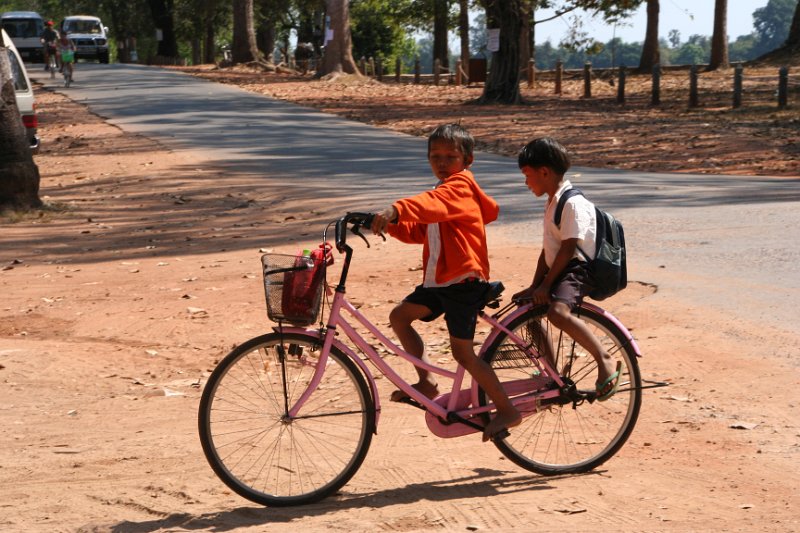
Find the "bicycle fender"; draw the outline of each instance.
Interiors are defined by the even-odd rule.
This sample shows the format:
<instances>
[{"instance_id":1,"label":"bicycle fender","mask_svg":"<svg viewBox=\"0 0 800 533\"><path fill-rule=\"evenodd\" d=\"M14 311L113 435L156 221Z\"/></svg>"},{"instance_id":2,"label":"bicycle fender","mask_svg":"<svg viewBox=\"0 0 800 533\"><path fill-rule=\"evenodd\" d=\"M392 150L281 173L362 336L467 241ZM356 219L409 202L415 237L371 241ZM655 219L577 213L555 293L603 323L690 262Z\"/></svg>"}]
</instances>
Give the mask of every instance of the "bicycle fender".
<instances>
[{"instance_id":1,"label":"bicycle fender","mask_svg":"<svg viewBox=\"0 0 800 533\"><path fill-rule=\"evenodd\" d=\"M594 304L585 301L581 306L590 309L606 317L610 321L622 332L626 339L633 349L637 357L643 357L637 343L633 336L623 323L612 314L604 309Z\"/></svg>"},{"instance_id":2,"label":"bicycle fender","mask_svg":"<svg viewBox=\"0 0 800 533\"><path fill-rule=\"evenodd\" d=\"M503 333L501 329L495 328L490 332L489 336L485 339L477 356L481 359L486 349L490 347L498 336ZM519 307L501 321L500 324L505 325L509 324L519 316L529 311L534 305L528 304Z\"/></svg>"},{"instance_id":3,"label":"bicycle fender","mask_svg":"<svg viewBox=\"0 0 800 533\"><path fill-rule=\"evenodd\" d=\"M375 433L376 435L381 412L380 399L375 380L371 372L363 360L359 357L345 344L334 337L332 345L343 353L353 361L361 370L368 382L373 399L375 410ZM319 337L319 332L316 330L310 330L300 327L281 327L283 328L274 327L273 330L277 333L291 333L307 335Z\"/></svg>"},{"instance_id":4,"label":"bicycle fender","mask_svg":"<svg viewBox=\"0 0 800 533\"><path fill-rule=\"evenodd\" d=\"M583 301L582 307L592 310L605 317L615 326L616 326L633 349L637 357L642 357L642 354L633 336L621 321L608 311L594 304ZM504 325L509 324L519 316L529 311L535 305L531 304L527 304L519 307L500 322ZM483 343L477 357L482 357L485 350L493 343L496 338L502 331L499 329L494 329Z\"/></svg>"}]
</instances>

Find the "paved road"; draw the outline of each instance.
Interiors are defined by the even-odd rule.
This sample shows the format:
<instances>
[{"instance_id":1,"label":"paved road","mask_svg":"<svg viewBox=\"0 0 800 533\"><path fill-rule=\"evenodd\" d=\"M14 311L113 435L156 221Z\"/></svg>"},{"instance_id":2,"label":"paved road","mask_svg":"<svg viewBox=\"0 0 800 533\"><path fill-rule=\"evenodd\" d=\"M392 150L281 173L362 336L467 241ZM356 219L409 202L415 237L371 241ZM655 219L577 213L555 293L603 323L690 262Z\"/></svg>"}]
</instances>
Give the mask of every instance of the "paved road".
<instances>
[{"instance_id":1,"label":"paved road","mask_svg":"<svg viewBox=\"0 0 800 533\"><path fill-rule=\"evenodd\" d=\"M322 198L341 198L347 209L378 207L393 199L424 189L432 180L425 156L425 140L387 131L172 71L134 65L93 65L80 63L76 72L77 81L66 93L124 130L146 135L174 149L199 150L211 162L232 171L259 174L303 195L315 194ZM628 172L575 167L576 180L592 199L624 220L629 242L632 278L669 288L695 303L726 308L745 318L755 318L800 334L795 301L800 294L800 241L796 234L800 224L800 179L747 178L701 175ZM526 191L514 159L478 152L473 168L483 187L502 205L501 227L504 236L537 246L541 203ZM52 82L33 67L31 74L46 85Z\"/></svg>"}]
</instances>

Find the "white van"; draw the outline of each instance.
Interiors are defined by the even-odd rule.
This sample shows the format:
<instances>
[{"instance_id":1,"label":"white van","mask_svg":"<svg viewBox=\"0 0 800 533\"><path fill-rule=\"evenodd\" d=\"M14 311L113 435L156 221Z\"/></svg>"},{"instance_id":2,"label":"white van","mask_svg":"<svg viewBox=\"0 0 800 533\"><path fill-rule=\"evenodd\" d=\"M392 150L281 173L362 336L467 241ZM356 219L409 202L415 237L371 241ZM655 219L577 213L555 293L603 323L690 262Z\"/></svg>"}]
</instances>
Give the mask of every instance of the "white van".
<instances>
[{"instance_id":1,"label":"white van","mask_svg":"<svg viewBox=\"0 0 800 533\"><path fill-rule=\"evenodd\" d=\"M38 13L29 11L17 11L13 12L6 12L0 15L0 23L13 42L22 59L26 61L43 61L43 46L40 39L44 29L44 20Z\"/></svg>"},{"instance_id":2,"label":"white van","mask_svg":"<svg viewBox=\"0 0 800 533\"><path fill-rule=\"evenodd\" d=\"M0 29L0 38L7 51L8 57L11 67L11 72L14 85L16 101L22 121L25 126L29 143L34 154L39 153L40 141L37 134L38 120L35 109L35 100L32 86L23 62L13 42L4 29Z\"/></svg>"},{"instance_id":3,"label":"white van","mask_svg":"<svg viewBox=\"0 0 800 533\"><path fill-rule=\"evenodd\" d=\"M104 26L99 18L92 16L68 16L61 22L59 29L62 34L66 33L76 47L76 59L89 59L96 60L102 63L109 63L108 28Z\"/></svg>"}]
</instances>

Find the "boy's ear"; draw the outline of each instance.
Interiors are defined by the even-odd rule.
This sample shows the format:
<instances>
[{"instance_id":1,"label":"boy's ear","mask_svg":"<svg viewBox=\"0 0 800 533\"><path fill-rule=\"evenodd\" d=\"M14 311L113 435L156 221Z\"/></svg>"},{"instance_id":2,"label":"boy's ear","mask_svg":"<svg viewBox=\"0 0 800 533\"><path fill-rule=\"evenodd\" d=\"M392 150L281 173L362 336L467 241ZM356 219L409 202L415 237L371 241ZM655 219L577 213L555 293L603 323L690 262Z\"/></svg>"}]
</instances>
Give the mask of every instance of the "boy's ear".
<instances>
[{"instance_id":1,"label":"boy's ear","mask_svg":"<svg viewBox=\"0 0 800 533\"><path fill-rule=\"evenodd\" d=\"M464 157L464 159L465 169L469 169L469 168L474 161L474 157L473 155L469 155Z\"/></svg>"}]
</instances>

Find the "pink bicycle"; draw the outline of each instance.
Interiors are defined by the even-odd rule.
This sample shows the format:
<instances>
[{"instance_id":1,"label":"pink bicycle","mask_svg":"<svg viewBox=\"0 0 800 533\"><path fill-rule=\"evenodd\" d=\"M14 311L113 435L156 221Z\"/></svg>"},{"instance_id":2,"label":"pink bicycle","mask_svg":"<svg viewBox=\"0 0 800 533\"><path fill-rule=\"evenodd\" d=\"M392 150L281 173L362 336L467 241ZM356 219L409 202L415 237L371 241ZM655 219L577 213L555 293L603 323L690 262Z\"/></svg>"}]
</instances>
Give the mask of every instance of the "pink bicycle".
<instances>
[{"instance_id":1,"label":"pink bicycle","mask_svg":"<svg viewBox=\"0 0 800 533\"><path fill-rule=\"evenodd\" d=\"M203 391L199 409L199 431L203 450L214 472L236 493L254 502L274 507L312 503L334 493L350 480L363 463L380 419L381 402L368 360L397 387L410 396L407 402L424 410L428 429L438 437L451 438L481 432L495 407L477 383L465 384L465 370L459 366L454 370L424 363L403 351L347 300L345 287L354 250L346 242L348 229L368 242L360 230L369 226L371 214L349 213L335 222L335 247L345 258L329 309L328 319L317 328L306 327L316 321L324 291L325 260L269 254L262 258L269 316L278 323L273 332L251 339L230 352L213 371ZM507 393L524 416L523 423L491 441L505 456L524 469L544 475L587 472L604 463L622 447L633 430L640 409L642 385L638 366L639 348L629 331L609 313L587 302L576 311L621 366L619 391L605 402L596 401L595 382L597 371L594 359L572 339L546 321L546 308L515 301L500 308L502 284L495 282L486 298L486 307L499 310L490 315L483 311L478 318L492 327L477 354L494 368ZM451 391L429 400L405 381L375 349L375 340L391 352L452 382ZM300 311L287 304L286 294L298 273L310 274L304 281L323 280L309 285L315 305ZM356 328L370 333L367 339Z\"/></svg>"}]
</instances>

